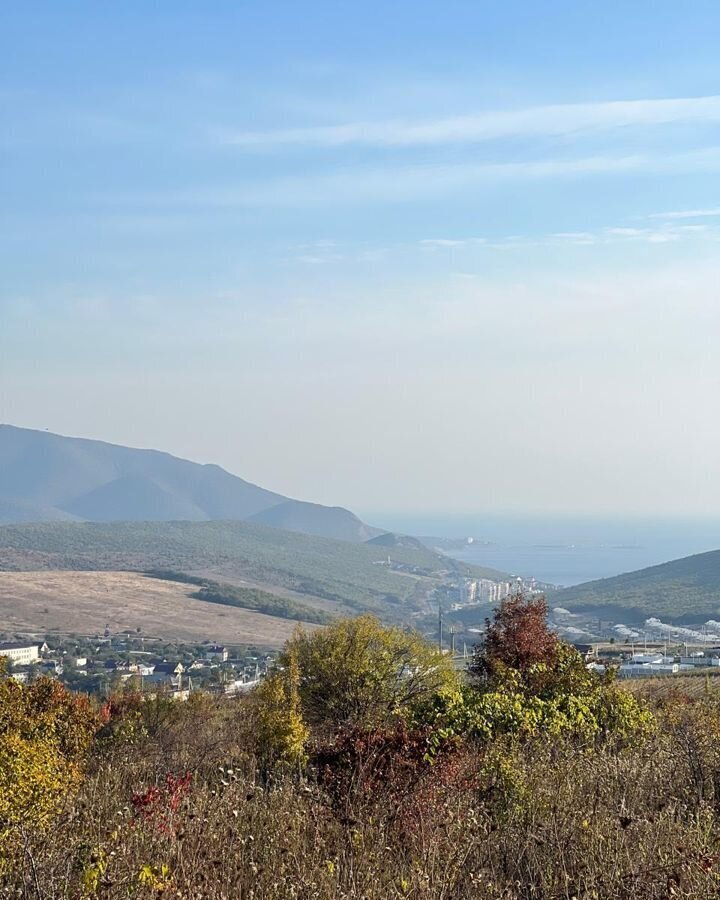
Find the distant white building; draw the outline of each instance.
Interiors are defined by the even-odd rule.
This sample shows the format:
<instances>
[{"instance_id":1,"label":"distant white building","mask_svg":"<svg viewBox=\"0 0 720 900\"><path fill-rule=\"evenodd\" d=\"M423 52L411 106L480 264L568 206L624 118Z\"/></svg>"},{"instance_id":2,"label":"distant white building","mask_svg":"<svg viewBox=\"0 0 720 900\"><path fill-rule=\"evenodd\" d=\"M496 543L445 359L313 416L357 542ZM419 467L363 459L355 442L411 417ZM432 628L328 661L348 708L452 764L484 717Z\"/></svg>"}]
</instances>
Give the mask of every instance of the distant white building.
<instances>
[{"instance_id":1,"label":"distant white building","mask_svg":"<svg viewBox=\"0 0 720 900\"><path fill-rule=\"evenodd\" d=\"M16 665L29 665L39 661L40 658L38 645L34 643L16 642L8 642L6 643L0 643L0 656L4 656Z\"/></svg>"},{"instance_id":2,"label":"distant white building","mask_svg":"<svg viewBox=\"0 0 720 900\"><path fill-rule=\"evenodd\" d=\"M486 602L492 604L498 603L508 597L512 592L513 586L511 582L499 582L488 579L480 579L477 583L477 598L479 602Z\"/></svg>"},{"instance_id":3,"label":"distant white building","mask_svg":"<svg viewBox=\"0 0 720 900\"><path fill-rule=\"evenodd\" d=\"M459 586L458 591L459 601L461 605L468 605L476 602L478 581L469 580L464 582Z\"/></svg>"},{"instance_id":4,"label":"distant white building","mask_svg":"<svg viewBox=\"0 0 720 900\"><path fill-rule=\"evenodd\" d=\"M240 679L236 679L223 685L223 690L225 694L232 694L248 692L252 690L260 684L261 680L262 679L257 678L247 681Z\"/></svg>"},{"instance_id":5,"label":"distant white building","mask_svg":"<svg viewBox=\"0 0 720 900\"><path fill-rule=\"evenodd\" d=\"M677 674L680 666L676 663L631 663L629 664L624 664L619 667L618 673L621 678L636 677L649 677L659 675L670 675Z\"/></svg>"}]
</instances>

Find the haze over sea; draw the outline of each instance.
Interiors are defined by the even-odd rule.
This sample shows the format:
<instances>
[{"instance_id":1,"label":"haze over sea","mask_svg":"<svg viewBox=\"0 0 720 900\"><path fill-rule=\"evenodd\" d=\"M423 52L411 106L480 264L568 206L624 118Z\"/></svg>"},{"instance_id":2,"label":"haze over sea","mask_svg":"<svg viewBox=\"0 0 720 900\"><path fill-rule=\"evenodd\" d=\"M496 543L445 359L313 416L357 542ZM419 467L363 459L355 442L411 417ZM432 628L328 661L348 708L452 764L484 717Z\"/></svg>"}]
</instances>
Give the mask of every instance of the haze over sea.
<instances>
[{"instance_id":1,"label":"haze over sea","mask_svg":"<svg viewBox=\"0 0 720 900\"><path fill-rule=\"evenodd\" d=\"M366 520L403 533L454 539L473 537L474 543L447 550L454 556L467 562L496 568L556 585L568 586L596 579L609 577L686 556L720 548L720 519L607 519L548 516L457 515L453 516L433 515L367 514Z\"/></svg>"}]
</instances>

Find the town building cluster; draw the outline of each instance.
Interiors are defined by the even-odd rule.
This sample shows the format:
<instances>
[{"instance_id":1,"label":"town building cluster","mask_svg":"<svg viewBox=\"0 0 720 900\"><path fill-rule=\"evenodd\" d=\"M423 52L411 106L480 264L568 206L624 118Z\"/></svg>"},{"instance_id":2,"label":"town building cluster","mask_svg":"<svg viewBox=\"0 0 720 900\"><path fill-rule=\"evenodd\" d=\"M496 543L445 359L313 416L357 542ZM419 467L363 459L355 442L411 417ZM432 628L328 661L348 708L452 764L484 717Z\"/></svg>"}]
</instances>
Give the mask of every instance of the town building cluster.
<instances>
[{"instance_id":1,"label":"town building cluster","mask_svg":"<svg viewBox=\"0 0 720 900\"><path fill-rule=\"evenodd\" d=\"M143 639L128 635L106 635L92 639L58 639L52 648L47 643L28 640L0 643L0 656L6 659L7 673L18 682L27 682L41 675L57 678L70 687L104 695L125 684L148 695L166 693L177 699L186 699L191 691L201 689L222 693L235 693L248 690L264 677L273 658L271 654L208 643L197 645L150 643Z\"/></svg>"},{"instance_id":2,"label":"town building cluster","mask_svg":"<svg viewBox=\"0 0 720 900\"><path fill-rule=\"evenodd\" d=\"M706 668L715 668L720 667L720 655L707 655L702 651L689 656L674 656L663 653L634 653L618 667L618 675L622 678L650 677L660 675L671 675Z\"/></svg>"},{"instance_id":3,"label":"town building cluster","mask_svg":"<svg viewBox=\"0 0 720 900\"><path fill-rule=\"evenodd\" d=\"M720 675L720 648L710 648L690 653L685 645L685 656L680 652L673 654L667 645L656 648L645 647L642 651L637 651L633 648L624 650L614 646L604 648L600 645L575 643L575 646L584 656L589 669L602 673L609 669L615 670L621 679L678 675L706 671L714 669L713 675ZM679 645L676 649L680 651L684 645Z\"/></svg>"},{"instance_id":4,"label":"town building cluster","mask_svg":"<svg viewBox=\"0 0 720 900\"><path fill-rule=\"evenodd\" d=\"M519 577L514 579L497 581L485 578L475 579L465 579L456 587L454 602L452 608L456 610L468 606L483 604L496 605L509 596L518 593L531 596L543 593L547 586L539 584L535 579L524 579Z\"/></svg>"}]
</instances>

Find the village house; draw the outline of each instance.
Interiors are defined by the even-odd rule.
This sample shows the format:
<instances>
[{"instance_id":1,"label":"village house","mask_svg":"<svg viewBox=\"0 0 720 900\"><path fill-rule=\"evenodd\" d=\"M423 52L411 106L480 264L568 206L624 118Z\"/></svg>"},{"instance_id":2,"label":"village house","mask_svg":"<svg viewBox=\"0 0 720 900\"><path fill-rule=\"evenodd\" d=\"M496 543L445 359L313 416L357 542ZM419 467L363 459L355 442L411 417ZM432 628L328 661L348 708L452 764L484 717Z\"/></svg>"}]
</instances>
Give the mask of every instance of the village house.
<instances>
[{"instance_id":1,"label":"village house","mask_svg":"<svg viewBox=\"0 0 720 900\"><path fill-rule=\"evenodd\" d=\"M155 674L165 674L180 675L185 672L185 668L181 662L169 662L163 661L155 665Z\"/></svg>"},{"instance_id":2,"label":"village house","mask_svg":"<svg viewBox=\"0 0 720 900\"><path fill-rule=\"evenodd\" d=\"M40 663L40 668L43 674L52 676L53 675L62 675L64 671L64 666L61 660L45 660Z\"/></svg>"},{"instance_id":3,"label":"village house","mask_svg":"<svg viewBox=\"0 0 720 900\"><path fill-rule=\"evenodd\" d=\"M153 673L144 678L144 685L153 685L179 690L182 688L182 678L185 668L181 663L173 663L163 662L155 665Z\"/></svg>"},{"instance_id":4,"label":"village house","mask_svg":"<svg viewBox=\"0 0 720 900\"><path fill-rule=\"evenodd\" d=\"M205 656L208 660L225 662L228 658L228 650L226 647L218 645L211 645L205 652Z\"/></svg>"}]
</instances>

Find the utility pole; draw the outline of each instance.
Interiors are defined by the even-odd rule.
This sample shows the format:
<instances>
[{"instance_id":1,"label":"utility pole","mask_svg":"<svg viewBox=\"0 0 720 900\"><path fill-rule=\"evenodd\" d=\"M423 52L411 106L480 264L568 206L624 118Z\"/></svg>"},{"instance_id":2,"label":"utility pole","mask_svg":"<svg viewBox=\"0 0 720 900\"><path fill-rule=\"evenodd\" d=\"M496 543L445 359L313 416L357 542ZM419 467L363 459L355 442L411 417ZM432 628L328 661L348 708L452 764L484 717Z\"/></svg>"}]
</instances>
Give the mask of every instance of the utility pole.
<instances>
[{"instance_id":1,"label":"utility pole","mask_svg":"<svg viewBox=\"0 0 720 900\"><path fill-rule=\"evenodd\" d=\"M453 625L450 630L451 654L454 659L455 653L455 629Z\"/></svg>"},{"instance_id":2,"label":"utility pole","mask_svg":"<svg viewBox=\"0 0 720 900\"><path fill-rule=\"evenodd\" d=\"M443 620L442 605L439 601L438 612L438 647L441 653L442 652L443 646Z\"/></svg>"}]
</instances>

